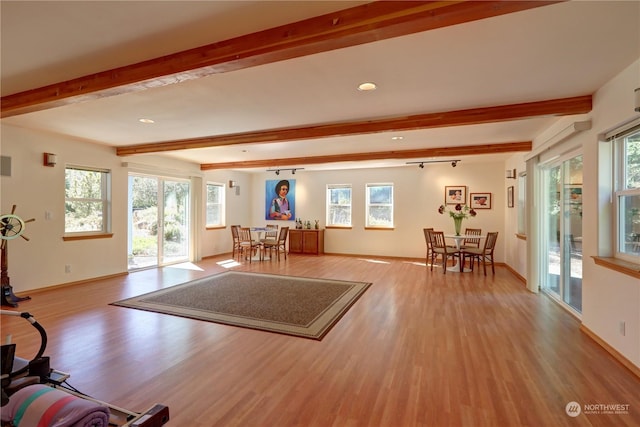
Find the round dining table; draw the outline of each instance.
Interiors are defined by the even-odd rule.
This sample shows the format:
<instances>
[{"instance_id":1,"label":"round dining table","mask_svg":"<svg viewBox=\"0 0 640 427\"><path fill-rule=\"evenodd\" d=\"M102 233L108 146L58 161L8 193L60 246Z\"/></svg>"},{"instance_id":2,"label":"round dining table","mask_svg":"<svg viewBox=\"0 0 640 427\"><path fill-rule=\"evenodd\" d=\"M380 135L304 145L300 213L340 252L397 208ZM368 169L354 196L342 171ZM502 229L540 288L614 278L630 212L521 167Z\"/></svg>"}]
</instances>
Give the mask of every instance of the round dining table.
<instances>
[{"instance_id":1,"label":"round dining table","mask_svg":"<svg viewBox=\"0 0 640 427\"><path fill-rule=\"evenodd\" d=\"M450 234L445 234L443 237L453 239L457 250L460 251L462 243L465 239L482 239L487 237L483 235L468 235L460 234L462 235ZM470 272L473 270L469 268L461 268L460 262L460 258L459 256L454 266L447 268L447 271L459 273L460 272Z\"/></svg>"}]
</instances>

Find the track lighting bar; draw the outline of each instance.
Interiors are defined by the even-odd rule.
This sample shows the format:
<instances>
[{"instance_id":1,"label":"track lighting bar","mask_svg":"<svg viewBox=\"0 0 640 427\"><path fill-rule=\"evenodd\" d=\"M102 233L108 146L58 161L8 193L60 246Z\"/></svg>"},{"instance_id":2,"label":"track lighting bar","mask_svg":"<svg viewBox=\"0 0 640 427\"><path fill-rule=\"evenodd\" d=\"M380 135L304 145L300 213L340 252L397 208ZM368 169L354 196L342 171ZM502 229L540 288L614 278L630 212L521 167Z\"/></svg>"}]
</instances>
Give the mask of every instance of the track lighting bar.
<instances>
[{"instance_id":1,"label":"track lighting bar","mask_svg":"<svg viewBox=\"0 0 640 427\"><path fill-rule=\"evenodd\" d=\"M292 175L295 175L296 171L299 170L304 170L304 168L280 168L278 169L267 169L267 172L275 172L276 175L279 175L281 171L285 171L290 170Z\"/></svg>"},{"instance_id":2,"label":"track lighting bar","mask_svg":"<svg viewBox=\"0 0 640 427\"><path fill-rule=\"evenodd\" d=\"M419 168L424 168L424 164L427 163L445 163L450 162L452 167L456 167L457 163L461 161L460 159L451 159L449 160L432 160L418 161L406 162L406 164L417 164Z\"/></svg>"}]
</instances>

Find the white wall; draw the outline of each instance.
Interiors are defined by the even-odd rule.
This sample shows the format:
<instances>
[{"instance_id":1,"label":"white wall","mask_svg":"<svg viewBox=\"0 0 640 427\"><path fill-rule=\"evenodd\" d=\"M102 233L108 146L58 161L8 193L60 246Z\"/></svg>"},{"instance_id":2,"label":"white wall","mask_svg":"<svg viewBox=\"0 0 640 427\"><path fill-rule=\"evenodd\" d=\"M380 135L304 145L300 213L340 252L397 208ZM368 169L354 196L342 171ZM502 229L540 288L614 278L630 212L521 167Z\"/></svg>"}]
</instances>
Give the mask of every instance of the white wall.
<instances>
[{"instance_id":1,"label":"white wall","mask_svg":"<svg viewBox=\"0 0 640 427\"><path fill-rule=\"evenodd\" d=\"M24 219L35 218L35 222L26 223L25 234L30 240L16 239L8 242L8 273L14 292L18 293L34 289L127 272L127 205L128 169L122 166L123 162L133 162L141 166L152 172L164 170L170 175L187 177L201 174L198 165L171 160L157 156L124 158L116 156L114 149L104 146L70 139L55 135L4 125L0 129L2 138L1 155L11 157L11 176L2 176L0 180L0 214L10 213L13 205L17 205L16 214ZM65 205L64 200L65 168L66 164L107 169L112 171L112 227L113 237L63 242ZM56 153L58 164L54 167L43 167L43 152ZM70 273L64 272L67 264L72 268Z\"/></svg>"},{"instance_id":2,"label":"white wall","mask_svg":"<svg viewBox=\"0 0 640 427\"><path fill-rule=\"evenodd\" d=\"M640 87L640 60L638 60L600 89L594 96L594 108L590 114L560 119L533 141L534 150L544 143L553 135L575 121L592 120L592 130L580 132L568 141L565 148L581 147L583 154L583 248L582 323L635 365L640 367L640 284L638 280L627 275L596 265L592 256L611 256L610 188L599 182L598 170L609 165L601 164L599 141L602 134L638 116L633 110L634 105L633 94L635 88ZM535 280L526 275L526 243L507 238L507 264L529 280ZM509 212L505 226L509 235L517 229L517 212ZM521 167L524 171L524 163L519 154L507 161L507 168ZM620 333L620 322L625 322L626 332L624 336ZM531 289L540 284L530 283ZM529 240L536 236L527 236Z\"/></svg>"},{"instance_id":3,"label":"white wall","mask_svg":"<svg viewBox=\"0 0 640 427\"><path fill-rule=\"evenodd\" d=\"M254 191L251 224L266 224L264 208L265 192L265 181L283 178L296 180L296 216L313 222L318 219L322 228L326 225L326 185L331 184L352 184L352 229L329 229L325 231L325 252L331 253L423 258L425 253L425 242L422 229L428 226L453 233L453 220L447 215L439 215L437 209L444 201L444 186L467 186L467 192L491 192L493 197L491 209L478 210L477 217L463 221L463 227L482 228L483 232L496 231L500 233L496 255L497 262L504 262L504 215L506 200L504 190L504 163L488 161L483 163L460 162L455 169L448 164L428 164L421 170L417 165L393 168L320 171L315 172L299 171L294 175L284 171L277 177L272 173L254 174L252 183ZM391 231L365 230L365 187L366 183L394 183L394 215L395 229ZM289 221L290 226L295 226L294 221Z\"/></svg>"},{"instance_id":4,"label":"white wall","mask_svg":"<svg viewBox=\"0 0 640 427\"><path fill-rule=\"evenodd\" d=\"M597 171L599 167L599 135L639 115L633 111L634 104L633 91L640 86L640 58L597 92L594 96L594 103L591 131L585 133L584 146L584 162L583 219L584 232L583 239L583 324L640 368L640 281L627 275L596 265L590 257L598 255L605 256L610 255L603 251L599 252L599 240L603 236L609 234L608 223L599 221L599 216L605 214L609 207L600 201L608 199L608 188L599 188ZM619 324L622 320L626 323L626 335L622 335L619 330ZM605 228L599 236L601 226ZM598 197L600 192L604 197Z\"/></svg>"},{"instance_id":5,"label":"white wall","mask_svg":"<svg viewBox=\"0 0 640 427\"><path fill-rule=\"evenodd\" d=\"M133 156L125 158L116 156L114 150L104 146L2 124L2 155L12 158L12 175L0 178L0 213L9 213L13 204L17 205L17 214L26 219L34 217L37 221L27 224L25 235L30 238L29 243L20 239L9 242L9 276L15 293L29 290L127 272L127 177L129 171L164 174L168 176L191 177L197 194L194 206L200 219L196 224L197 243L194 253L196 259L228 252L231 245L229 228L206 230L203 221L205 183L212 182L225 184L227 209L226 223L251 225L267 223L264 217L265 181L275 179L272 173L251 174L234 171L200 171L198 165L173 160L160 156ZM296 179L296 209L299 217L310 220L320 219L320 225L325 226L325 201L327 184L349 183L353 185L353 228L349 230L326 230L325 250L330 253L408 257L422 258L426 249L422 228L430 226L447 231L453 231L453 221L446 215L438 215L437 210L444 199L444 186L449 185L467 185L469 192L492 192L493 209L479 210L476 218L465 221L465 226L500 232L496 260L504 262L504 214L505 210L504 167L502 162L469 163L462 161L454 168L447 164L433 164L421 169L416 166L393 168L311 172L299 171L296 175L286 177ZM72 241L64 242L64 168L66 164L104 168L112 170L112 238ZM364 231L365 183L393 182L395 193L395 229L391 231ZM58 158L58 165L52 168L41 165L43 152L54 152ZM235 180L240 188L239 195L227 185L229 180ZM65 265L71 265L71 273L65 273Z\"/></svg>"},{"instance_id":6,"label":"white wall","mask_svg":"<svg viewBox=\"0 0 640 427\"><path fill-rule=\"evenodd\" d=\"M519 209L518 205L519 189L519 178L514 179L506 179L503 193L506 197L508 186L514 186L514 208L506 208L504 229L505 227L505 245L506 257L505 262L522 277L526 278L527 262L526 264L527 255L527 241L515 237L518 232L518 219ZM524 155L519 153L508 159L505 165L505 169L516 169L517 176L526 170Z\"/></svg>"}]
</instances>

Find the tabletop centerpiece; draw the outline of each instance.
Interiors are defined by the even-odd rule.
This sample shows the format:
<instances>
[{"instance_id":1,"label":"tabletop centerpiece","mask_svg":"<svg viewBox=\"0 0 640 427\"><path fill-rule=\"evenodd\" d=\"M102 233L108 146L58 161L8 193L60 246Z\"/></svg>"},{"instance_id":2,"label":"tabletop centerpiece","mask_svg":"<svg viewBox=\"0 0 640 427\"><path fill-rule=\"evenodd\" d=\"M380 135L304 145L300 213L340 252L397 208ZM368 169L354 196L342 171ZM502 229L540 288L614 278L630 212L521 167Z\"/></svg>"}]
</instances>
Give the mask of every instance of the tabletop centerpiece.
<instances>
[{"instance_id":1,"label":"tabletop centerpiece","mask_svg":"<svg viewBox=\"0 0 640 427\"><path fill-rule=\"evenodd\" d=\"M454 221L455 232L456 236L460 236L461 228L463 219L470 217L475 217L478 213L473 209L466 205L456 204L453 210L449 209L448 211L444 204L439 206L438 211L440 214L444 214L447 210Z\"/></svg>"}]
</instances>

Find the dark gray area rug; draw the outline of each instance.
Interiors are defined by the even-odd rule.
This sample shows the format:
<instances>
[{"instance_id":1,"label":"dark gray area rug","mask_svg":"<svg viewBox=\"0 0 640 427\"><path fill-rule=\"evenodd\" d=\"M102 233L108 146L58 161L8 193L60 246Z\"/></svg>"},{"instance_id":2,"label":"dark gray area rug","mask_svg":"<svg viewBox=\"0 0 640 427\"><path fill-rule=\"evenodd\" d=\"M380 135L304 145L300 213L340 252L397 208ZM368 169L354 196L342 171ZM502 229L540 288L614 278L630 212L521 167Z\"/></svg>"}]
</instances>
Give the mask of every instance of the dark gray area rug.
<instances>
[{"instance_id":1,"label":"dark gray area rug","mask_svg":"<svg viewBox=\"0 0 640 427\"><path fill-rule=\"evenodd\" d=\"M218 323L274 332L320 340L366 290L372 283L322 279L229 271L116 302L111 305L163 313Z\"/></svg>"}]
</instances>

